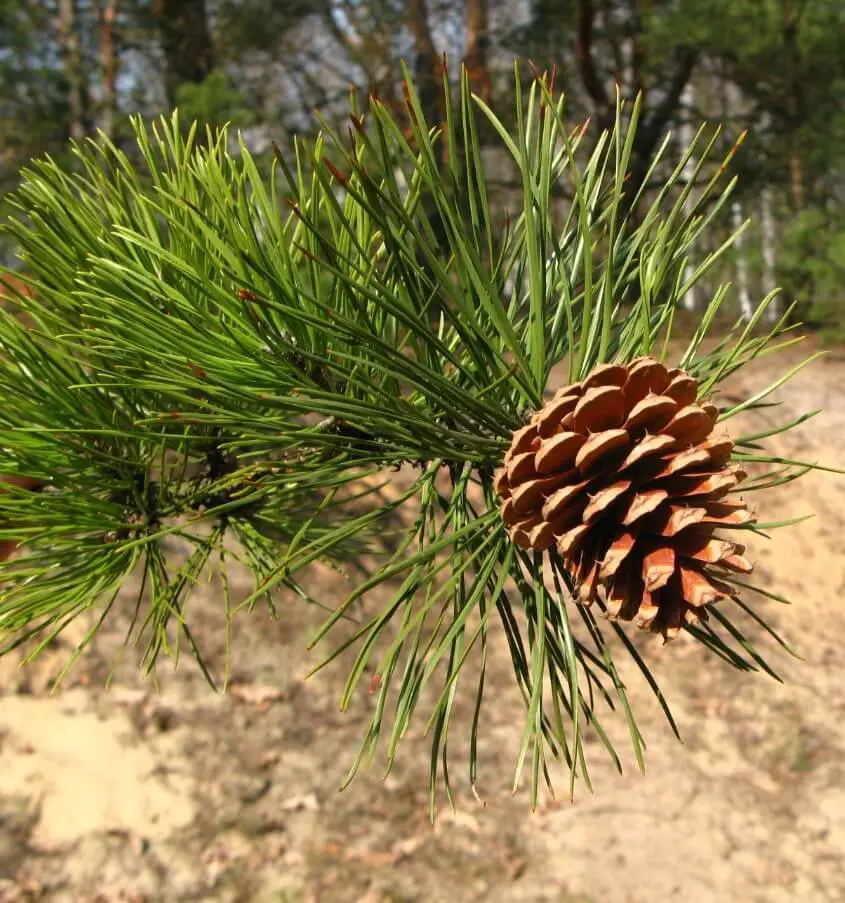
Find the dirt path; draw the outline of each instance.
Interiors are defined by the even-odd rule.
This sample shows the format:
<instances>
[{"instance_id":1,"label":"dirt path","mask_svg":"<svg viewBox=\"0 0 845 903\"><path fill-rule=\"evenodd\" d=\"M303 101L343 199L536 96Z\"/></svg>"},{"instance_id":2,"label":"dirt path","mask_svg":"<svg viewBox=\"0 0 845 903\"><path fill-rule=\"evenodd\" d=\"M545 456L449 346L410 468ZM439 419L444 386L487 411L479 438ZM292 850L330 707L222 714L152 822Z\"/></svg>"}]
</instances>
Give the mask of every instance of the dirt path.
<instances>
[{"instance_id":1,"label":"dirt path","mask_svg":"<svg viewBox=\"0 0 845 903\"><path fill-rule=\"evenodd\" d=\"M845 899L845 671L840 650L845 636L840 610L845 571L842 547L845 478L816 473L767 495L766 521L810 513L818 516L754 546L760 574L796 603L791 607L766 602L761 607L805 658L798 662L764 644L787 681L781 686L765 676L737 674L685 641L645 646L685 737L685 746L675 742L643 683L632 678L631 695L648 743L647 777L640 777L630 756L620 778L591 743L593 795L580 788L575 803L547 801L532 815L524 792L512 797L509 789L523 717L502 640L495 652L489 677L481 754L483 807L469 794L459 719L453 727L457 815L443 808L433 828L427 813L428 745L417 730L404 744L397 767L384 783L376 766L340 795L336 790L354 756L367 713L366 697L343 716L336 707L344 676L342 664L305 683L304 675L317 660L303 651L320 613L295 603L275 622L259 611L241 621L235 639L234 687L228 697L214 696L187 659L176 672L163 665L157 690L136 675L130 650L110 691L101 689L126 625L112 622L55 696L48 687L68 649L62 644L23 671L9 658L0 669L0 901L255 901L261 903L405 903L412 901L496 901L567 903L706 903L724 900L812 903ZM778 395L783 406L747 420L770 423L822 405L826 412L777 447L800 457L842 464L845 361L832 357L815 364ZM205 619L201 634L210 659L220 666L225 643L213 585L193 609ZM768 382L765 365L743 375L746 389ZM341 578L326 571L324 596L340 594Z\"/></svg>"}]
</instances>

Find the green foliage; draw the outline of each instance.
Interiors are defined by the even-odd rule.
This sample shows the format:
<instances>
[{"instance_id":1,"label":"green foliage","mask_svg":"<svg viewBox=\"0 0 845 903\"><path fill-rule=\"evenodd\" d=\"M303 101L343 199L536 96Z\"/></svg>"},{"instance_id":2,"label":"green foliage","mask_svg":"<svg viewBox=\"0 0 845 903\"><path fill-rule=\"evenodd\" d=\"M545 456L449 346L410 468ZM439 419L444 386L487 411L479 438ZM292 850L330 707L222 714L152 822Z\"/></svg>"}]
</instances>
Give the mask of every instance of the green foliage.
<instances>
[{"instance_id":1,"label":"green foliage","mask_svg":"<svg viewBox=\"0 0 845 903\"><path fill-rule=\"evenodd\" d=\"M276 0L222 0L217 10L216 25L219 47L218 54L238 59L246 48L249 53L262 52L273 54L278 52L280 37L299 22L315 12L314 5L308 0L285 0L284 4Z\"/></svg>"},{"instance_id":2,"label":"green foliage","mask_svg":"<svg viewBox=\"0 0 845 903\"><path fill-rule=\"evenodd\" d=\"M843 128L842 99L845 88L845 6L836 0L810 0L794 3L777 0L759 0L753 3L735 3L730 0L689 0L677 6L674 16L654 16L655 38L658 44L671 36L685 36L706 60L712 60L718 68L717 84L704 92L712 95L710 104L713 118L739 120L752 129L751 156L745 163L769 184L790 186L792 161L798 156L809 191L823 198L829 174L839 168ZM736 110L736 95L737 90L744 110Z\"/></svg>"},{"instance_id":3,"label":"green foliage","mask_svg":"<svg viewBox=\"0 0 845 903\"><path fill-rule=\"evenodd\" d=\"M779 260L780 277L786 290L800 302L800 311L803 318L820 328L826 341L839 342L845 339L845 319L843 315L845 275L845 221L818 208L811 208L793 218L786 228Z\"/></svg>"},{"instance_id":4,"label":"green foliage","mask_svg":"<svg viewBox=\"0 0 845 903\"><path fill-rule=\"evenodd\" d=\"M185 83L178 90L177 99L180 110L187 120L212 125L221 126L229 122L233 127L245 128L254 122L254 114L249 108L246 96L235 89L226 73L222 70L216 70L200 83Z\"/></svg>"},{"instance_id":5,"label":"green foliage","mask_svg":"<svg viewBox=\"0 0 845 903\"><path fill-rule=\"evenodd\" d=\"M46 153L63 154L68 131L67 102L67 87L61 70L56 68L48 47L42 37L46 23L46 13L39 5L13 0L1 0L0 5L0 133L0 193L16 185L18 170L31 156Z\"/></svg>"},{"instance_id":6,"label":"green foliage","mask_svg":"<svg viewBox=\"0 0 845 903\"><path fill-rule=\"evenodd\" d=\"M67 134L66 89L61 70L57 69L47 46L39 38L46 25L46 13L39 5L13 0L1 0L0 5L0 47L4 50L0 56L0 146L4 167L14 176L18 167L8 165L16 159L21 163L28 157L61 146Z\"/></svg>"},{"instance_id":7,"label":"green foliage","mask_svg":"<svg viewBox=\"0 0 845 903\"><path fill-rule=\"evenodd\" d=\"M342 706L360 692L363 674L375 674L371 721L352 774L382 747L390 766L413 718L425 717L432 743L432 805L441 777L449 795L449 723L462 685L477 696L470 740L470 781L476 786L479 722L489 644L506 642L527 713L514 786L528 768L532 803L555 758L590 785L584 736L591 731L618 768L621 762L602 722L609 709L622 708L641 767L644 745L613 655L632 655L675 729L658 684L622 627L570 602L572 582L558 555L532 556L512 545L500 518L492 477L515 429L542 403L552 368L564 366L575 380L603 361L666 355L678 300L717 264L731 242L687 270L690 249L712 228L735 186L703 130L679 162L666 161L668 138L650 166L668 173L659 192L635 205L627 179L640 108L617 109L616 124L589 148L544 79L516 86L512 130L463 81L458 97L444 91L445 127L430 131L411 82L407 123L374 98L341 135L326 127L315 142L296 141L291 164L280 152L267 180L242 142L234 155L226 131L210 131L200 145L173 119L135 128L143 166L136 172L122 150L104 140L76 148L77 176L48 159L31 165L13 201L22 218L7 223L38 298L18 301L36 324L30 331L9 315L0 320L0 443L7 451L3 470L49 481L41 495L12 490L0 496L1 537L25 537L28 553L0 569L5 582L0 619L9 643L45 643L82 610L107 615L126 573L141 566L150 592L138 598L133 634L145 637L147 666L185 641L196 655L186 605L193 584L209 563L242 558L257 578L243 609L283 588L302 594L296 575L326 555L347 560L351 544L389 537L379 568L341 601L323 599L331 611L315 640L336 637L337 654L353 656ZM756 332L769 301L705 354L703 341L728 291L718 290L678 364L697 376L705 394L753 358L791 343L783 319L762 335ZM521 185L519 211L508 220L492 203L477 131L485 121L517 169ZM721 606L713 627L689 628L702 645L740 669L773 671L731 618L731 603ZM737 460L778 467L748 484L750 491L798 477L811 466L769 455L763 435L739 439ZM387 503L374 494L372 475L386 480L403 464L416 468L411 485ZM194 549L178 567L165 556L164 540L177 534ZM745 402L723 410L722 420L761 404L793 371ZM552 202L553 188L565 181L575 198L560 218ZM358 603L379 586L387 600L375 615ZM227 591L221 603L230 619L235 610Z\"/></svg>"}]
</instances>

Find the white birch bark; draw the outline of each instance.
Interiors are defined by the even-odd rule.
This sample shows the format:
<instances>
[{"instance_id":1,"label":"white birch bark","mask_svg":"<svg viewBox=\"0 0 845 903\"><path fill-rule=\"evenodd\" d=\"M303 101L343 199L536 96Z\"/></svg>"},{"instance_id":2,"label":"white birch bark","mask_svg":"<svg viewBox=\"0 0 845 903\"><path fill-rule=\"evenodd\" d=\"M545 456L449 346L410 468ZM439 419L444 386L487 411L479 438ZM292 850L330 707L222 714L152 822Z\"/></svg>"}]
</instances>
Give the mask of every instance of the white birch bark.
<instances>
[{"instance_id":1,"label":"white birch bark","mask_svg":"<svg viewBox=\"0 0 845 903\"><path fill-rule=\"evenodd\" d=\"M746 236L743 232L735 241L734 246L736 258L736 282L739 311L742 318L748 320L753 316L754 307L751 298L747 258L747 243ZM743 98L738 87L729 80L725 80L723 99L725 106L723 119L736 118L741 121L744 117ZM731 203L731 222L733 230L737 231L742 227L744 220L742 205L737 199Z\"/></svg>"},{"instance_id":2,"label":"white birch bark","mask_svg":"<svg viewBox=\"0 0 845 903\"><path fill-rule=\"evenodd\" d=\"M762 270L762 288L765 295L776 289L776 229L773 215L771 189L765 188L761 195L761 232ZM780 316L781 306L781 300L778 296L771 302L766 312L766 316L770 321L774 321Z\"/></svg>"},{"instance_id":3,"label":"white birch bark","mask_svg":"<svg viewBox=\"0 0 845 903\"><path fill-rule=\"evenodd\" d=\"M682 119L679 131L679 139L681 154L687 150L695 137L695 130L689 115L684 112L692 107L694 99L694 88L689 82L684 89L681 96L682 112ZM698 306L698 296L697 287L692 285L682 299L682 305L687 311L695 312ZM686 282L692 277L695 267L692 247L687 251L688 257L685 267L684 278ZM685 167L684 180L692 179L694 167L694 160L691 156ZM691 201L691 195L686 204L688 214Z\"/></svg>"},{"instance_id":4,"label":"white birch bark","mask_svg":"<svg viewBox=\"0 0 845 903\"><path fill-rule=\"evenodd\" d=\"M750 320L753 315L753 307L750 294L746 250L747 252L746 237L744 233L737 237L734 245L736 252L736 277L738 301L741 315L743 319ZM741 204L737 201L732 201L731 208L732 227L735 231L741 228L744 220Z\"/></svg>"}]
</instances>

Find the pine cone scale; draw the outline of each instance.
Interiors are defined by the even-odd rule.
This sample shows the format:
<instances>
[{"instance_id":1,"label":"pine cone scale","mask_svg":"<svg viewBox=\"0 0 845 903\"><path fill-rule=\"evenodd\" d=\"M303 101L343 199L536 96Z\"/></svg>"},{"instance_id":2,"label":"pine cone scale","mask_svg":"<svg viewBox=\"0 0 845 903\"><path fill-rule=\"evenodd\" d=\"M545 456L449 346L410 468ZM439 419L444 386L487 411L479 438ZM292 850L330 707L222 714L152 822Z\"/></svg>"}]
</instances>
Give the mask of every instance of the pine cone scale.
<instances>
[{"instance_id":1,"label":"pine cone scale","mask_svg":"<svg viewBox=\"0 0 845 903\"><path fill-rule=\"evenodd\" d=\"M621 522L626 526L632 526L646 516L652 513L669 497L667 491L660 489L648 489L635 493L623 513Z\"/></svg>"},{"instance_id":2,"label":"pine cone scale","mask_svg":"<svg viewBox=\"0 0 845 903\"><path fill-rule=\"evenodd\" d=\"M620 469L624 470L637 464L649 458L651 458L664 452L674 445L674 441L671 437L657 434L645 437L641 442L634 447L620 465Z\"/></svg>"},{"instance_id":3,"label":"pine cone scale","mask_svg":"<svg viewBox=\"0 0 845 903\"><path fill-rule=\"evenodd\" d=\"M695 402L697 395L697 382L691 377L682 373L678 373L671 381L664 391L665 395L673 399L680 405L689 405Z\"/></svg>"},{"instance_id":4,"label":"pine cone scale","mask_svg":"<svg viewBox=\"0 0 845 903\"><path fill-rule=\"evenodd\" d=\"M612 430L622 426L625 420L625 395L619 387L611 386L600 386L589 389L580 399L573 412L573 426L575 431L582 434L595 433L607 430Z\"/></svg>"},{"instance_id":5,"label":"pine cone scale","mask_svg":"<svg viewBox=\"0 0 845 903\"><path fill-rule=\"evenodd\" d=\"M586 440L581 434L565 431L549 437L534 454L534 462L537 472L541 474L550 473L568 468L575 462L578 454L584 445ZM510 473L508 478L513 479Z\"/></svg>"},{"instance_id":6,"label":"pine cone scale","mask_svg":"<svg viewBox=\"0 0 845 903\"><path fill-rule=\"evenodd\" d=\"M579 499L584 503L578 514L586 507L587 499L587 489L590 484L588 480L583 482L566 485L557 490L545 501L541 512L544 518L551 520L559 518L565 510L577 503Z\"/></svg>"},{"instance_id":7,"label":"pine cone scale","mask_svg":"<svg viewBox=\"0 0 845 903\"><path fill-rule=\"evenodd\" d=\"M613 429L606 431L593 433L584 444L576 456L575 461L576 468L584 475L595 471L601 467L610 467L620 462L627 452L630 445L630 435L623 429Z\"/></svg>"},{"instance_id":8,"label":"pine cone scale","mask_svg":"<svg viewBox=\"0 0 845 903\"><path fill-rule=\"evenodd\" d=\"M610 507L627 493L631 486L631 481L624 480L612 484L592 494L589 502L585 508L582 516L585 523L589 523L595 520L608 511Z\"/></svg>"},{"instance_id":9,"label":"pine cone scale","mask_svg":"<svg viewBox=\"0 0 845 903\"><path fill-rule=\"evenodd\" d=\"M677 411L678 407L677 403L667 396L659 395L647 395L631 409L625 422L625 429L632 433L646 430L656 433L668 424Z\"/></svg>"}]
</instances>

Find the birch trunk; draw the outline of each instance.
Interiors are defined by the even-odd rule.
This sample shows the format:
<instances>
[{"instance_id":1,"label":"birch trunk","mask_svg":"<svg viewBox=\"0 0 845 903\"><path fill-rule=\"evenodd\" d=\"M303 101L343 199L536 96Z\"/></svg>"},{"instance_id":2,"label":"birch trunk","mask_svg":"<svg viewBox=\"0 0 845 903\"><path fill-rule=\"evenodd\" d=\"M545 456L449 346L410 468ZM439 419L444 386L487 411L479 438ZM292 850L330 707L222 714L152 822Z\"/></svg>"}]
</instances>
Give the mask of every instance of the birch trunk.
<instances>
[{"instance_id":1,"label":"birch trunk","mask_svg":"<svg viewBox=\"0 0 845 903\"><path fill-rule=\"evenodd\" d=\"M736 258L736 280L739 312L743 319L750 320L753 315L753 307L751 299L747 261L747 242L744 232L733 242ZM724 80L723 96L723 121L738 120L741 124L745 119L745 108L744 99L739 88L729 80ZM731 203L731 225L735 232L742 227L744 220L742 205L737 199Z\"/></svg>"},{"instance_id":2,"label":"birch trunk","mask_svg":"<svg viewBox=\"0 0 845 903\"><path fill-rule=\"evenodd\" d=\"M741 234L736 240L734 245L736 252L736 273L738 300L741 315L743 319L750 320L753 315L753 307L750 293L746 253L747 249L745 235ZM742 207L738 201L734 201L731 205L732 228L736 231L742 227L744 221Z\"/></svg>"},{"instance_id":3,"label":"birch trunk","mask_svg":"<svg viewBox=\"0 0 845 903\"><path fill-rule=\"evenodd\" d=\"M765 295L771 292L776 288L776 233L773 215L771 190L767 188L761 193L761 230L762 272L762 288ZM781 298L775 298L768 307L766 315L770 321L774 321L780 316L781 306Z\"/></svg>"},{"instance_id":4,"label":"birch trunk","mask_svg":"<svg viewBox=\"0 0 845 903\"><path fill-rule=\"evenodd\" d=\"M683 90L681 100L682 106L681 117L681 124L679 128L679 141L682 154L686 151L693 142L695 134L691 119L687 111L693 106L695 97L693 85L688 83ZM693 285L683 297L682 304L685 309L692 312L696 311L698 307L698 296L697 287ZM687 282L692 276L695 268L694 249L690 247L685 267L684 278ZM690 158L685 166L684 179L688 181L693 177L694 165L694 159ZM692 201L691 193L685 206L688 214Z\"/></svg>"}]
</instances>

